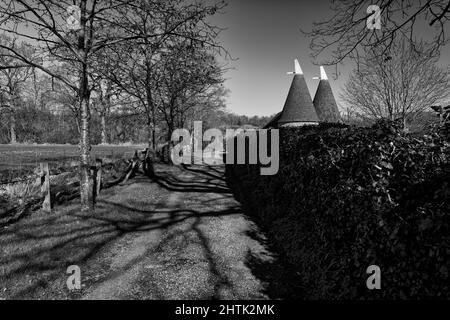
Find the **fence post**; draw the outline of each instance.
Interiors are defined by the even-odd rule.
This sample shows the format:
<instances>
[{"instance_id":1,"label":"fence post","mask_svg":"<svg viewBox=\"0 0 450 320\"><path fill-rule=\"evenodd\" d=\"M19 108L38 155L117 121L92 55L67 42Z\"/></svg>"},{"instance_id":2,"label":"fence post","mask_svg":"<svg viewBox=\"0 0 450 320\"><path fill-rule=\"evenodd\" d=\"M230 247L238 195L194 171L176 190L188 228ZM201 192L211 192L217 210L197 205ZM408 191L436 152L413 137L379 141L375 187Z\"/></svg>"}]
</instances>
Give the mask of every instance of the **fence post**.
<instances>
[{"instance_id":1,"label":"fence post","mask_svg":"<svg viewBox=\"0 0 450 320\"><path fill-rule=\"evenodd\" d=\"M96 196L98 196L100 194L101 186L102 166L102 159L96 159Z\"/></svg>"},{"instance_id":2,"label":"fence post","mask_svg":"<svg viewBox=\"0 0 450 320\"><path fill-rule=\"evenodd\" d=\"M147 176L152 177L156 176L155 175L153 163L153 155L151 155L151 151L150 148L146 148L145 152L145 156L143 164L144 171Z\"/></svg>"},{"instance_id":3,"label":"fence post","mask_svg":"<svg viewBox=\"0 0 450 320\"><path fill-rule=\"evenodd\" d=\"M51 213L51 208L50 187L50 183L49 164L47 163L40 163L41 175L41 191L44 195L44 200L42 206L42 210L45 212Z\"/></svg>"}]
</instances>

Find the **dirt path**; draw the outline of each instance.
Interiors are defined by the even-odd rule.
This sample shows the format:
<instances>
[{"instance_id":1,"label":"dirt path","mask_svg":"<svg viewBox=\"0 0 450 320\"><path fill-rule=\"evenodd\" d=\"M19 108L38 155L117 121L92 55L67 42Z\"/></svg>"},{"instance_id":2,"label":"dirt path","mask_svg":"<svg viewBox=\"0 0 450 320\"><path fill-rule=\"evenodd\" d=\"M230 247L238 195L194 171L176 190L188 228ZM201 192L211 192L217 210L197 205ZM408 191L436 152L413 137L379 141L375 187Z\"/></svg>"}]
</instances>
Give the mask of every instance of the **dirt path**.
<instances>
[{"instance_id":1,"label":"dirt path","mask_svg":"<svg viewBox=\"0 0 450 320\"><path fill-rule=\"evenodd\" d=\"M3 232L0 237L4 259L0 258L0 265L3 269L3 279L0 273L0 298L26 298L137 299L258 299L290 297L285 284L291 281L284 278L285 270L266 246L264 237L255 224L244 215L240 206L226 185L222 167L193 166L184 169L179 167L156 166L158 178L154 180L139 175L125 184L103 191L98 201L94 215L86 216L69 206L50 216L38 216L23 222ZM74 264L81 267L82 290L76 294L68 292L65 282L68 276L65 272L67 267Z\"/></svg>"},{"instance_id":2,"label":"dirt path","mask_svg":"<svg viewBox=\"0 0 450 320\"><path fill-rule=\"evenodd\" d=\"M207 167L193 167L189 170L178 171L175 167L171 172L160 175L160 179L156 182L157 188L165 190L167 198L165 206L166 211L158 217L171 224L166 228L156 229L125 237L109 248L111 271L102 282L92 287L84 297L88 299L131 298L160 299L262 299L268 297L264 292L264 284L256 278L245 264L249 252L259 255L270 256L261 244L246 233L257 228L241 212L240 206L234 199L227 189L221 172ZM134 192L150 182L137 179L134 184L125 188L120 193L121 199L105 197L104 202L130 202L123 197L134 196Z\"/></svg>"}]
</instances>

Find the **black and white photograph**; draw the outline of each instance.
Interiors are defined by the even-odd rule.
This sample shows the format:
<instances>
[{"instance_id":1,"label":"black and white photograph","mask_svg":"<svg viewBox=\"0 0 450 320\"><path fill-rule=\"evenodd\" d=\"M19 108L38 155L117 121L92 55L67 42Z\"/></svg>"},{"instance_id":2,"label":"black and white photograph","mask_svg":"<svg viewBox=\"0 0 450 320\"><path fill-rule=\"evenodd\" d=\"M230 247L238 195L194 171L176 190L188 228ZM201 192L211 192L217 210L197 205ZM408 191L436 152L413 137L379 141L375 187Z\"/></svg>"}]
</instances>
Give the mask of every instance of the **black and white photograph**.
<instances>
[{"instance_id":1,"label":"black and white photograph","mask_svg":"<svg viewBox=\"0 0 450 320\"><path fill-rule=\"evenodd\" d=\"M10 300L137 300L162 307L160 319L292 318L285 311L313 301L449 301L450 289L450 0L8 0L0 0L0 301L0 306Z\"/></svg>"}]
</instances>

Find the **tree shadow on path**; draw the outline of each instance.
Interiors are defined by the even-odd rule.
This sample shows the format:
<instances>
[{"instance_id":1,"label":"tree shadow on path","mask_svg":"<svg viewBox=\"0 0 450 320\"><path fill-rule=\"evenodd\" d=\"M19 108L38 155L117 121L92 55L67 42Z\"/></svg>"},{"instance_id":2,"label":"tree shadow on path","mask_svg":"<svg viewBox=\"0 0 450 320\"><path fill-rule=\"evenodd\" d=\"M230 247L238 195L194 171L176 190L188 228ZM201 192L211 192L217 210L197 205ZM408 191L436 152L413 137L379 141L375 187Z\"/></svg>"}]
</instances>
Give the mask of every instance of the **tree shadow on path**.
<instances>
[{"instance_id":1,"label":"tree shadow on path","mask_svg":"<svg viewBox=\"0 0 450 320\"><path fill-rule=\"evenodd\" d=\"M193 297L205 299L221 299L225 291L229 297L246 297L235 278L230 273L222 255L225 249L217 238L219 230L210 228L233 226L234 220L244 224L247 218L242 215L242 208L234 199L223 178L222 168L190 167L185 169L157 166L157 178L151 180L139 174L124 185L114 187L104 191L99 197L95 214L86 214L79 211L78 203L73 202L63 207L59 207L51 214L38 213L0 230L0 298L17 299L55 299L80 298L89 289L107 281L113 281L145 261L151 256L156 256L168 247L175 246L176 257L189 249L188 245L195 245L203 258L208 272L205 283L211 286L204 294ZM286 273L284 265L268 260L254 252L248 252L245 263L255 277L266 284L266 292L269 297L280 298L289 298L289 293L282 289L292 287L291 277L277 277ZM111 265L112 253L129 250L128 244L138 237L157 231L159 239L144 249L132 255L115 271ZM68 291L66 284L67 277L66 270L69 265L77 265L81 268L84 287L80 292L75 294ZM153 290L148 294L157 299L164 299L172 296L153 273L146 272L144 283ZM245 224L240 239L252 239L268 248L268 242L258 236L260 231L252 232ZM181 203L169 203L168 197L174 194L185 195ZM227 230L223 228L222 232L227 240ZM191 240L176 242L177 238Z\"/></svg>"}]
</instances>

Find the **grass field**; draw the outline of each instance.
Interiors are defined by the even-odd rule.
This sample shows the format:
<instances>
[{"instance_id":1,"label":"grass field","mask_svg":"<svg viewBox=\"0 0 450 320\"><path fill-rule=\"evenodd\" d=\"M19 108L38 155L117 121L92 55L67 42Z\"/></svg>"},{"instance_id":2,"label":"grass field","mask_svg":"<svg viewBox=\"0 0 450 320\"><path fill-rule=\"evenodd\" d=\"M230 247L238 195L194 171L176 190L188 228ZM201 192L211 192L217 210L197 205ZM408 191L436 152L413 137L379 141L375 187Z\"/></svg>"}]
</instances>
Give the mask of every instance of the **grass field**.
<instances>
[{"instance_id":1,"label":"grass field","mask_svg":"<svg viewBox=\"0 0 450 320\"><path fill-rule=\"evenodd\" d=\"M79 156L79 150L78 145L0 145L0 172L7 170L21 171L23 169L28 169L37 166L41 162L49 162L50 164L70 160L78 160ZM136 149L141 149L146 147L143 145L128 145L124 146L110 145L99 145L97 146L93 146L91 154L93 159L98 158L111 158L113 159L131 157Z\"/></svg>"}]
</instances>

